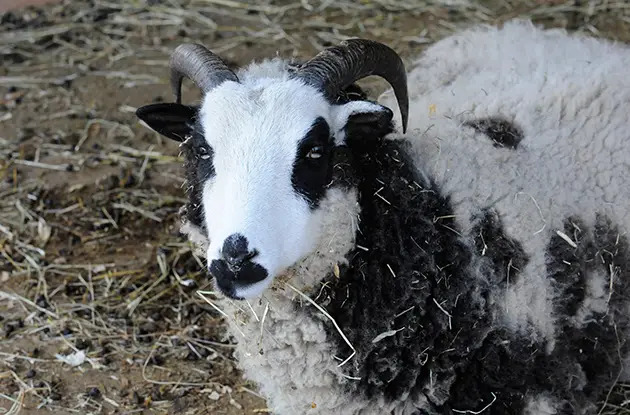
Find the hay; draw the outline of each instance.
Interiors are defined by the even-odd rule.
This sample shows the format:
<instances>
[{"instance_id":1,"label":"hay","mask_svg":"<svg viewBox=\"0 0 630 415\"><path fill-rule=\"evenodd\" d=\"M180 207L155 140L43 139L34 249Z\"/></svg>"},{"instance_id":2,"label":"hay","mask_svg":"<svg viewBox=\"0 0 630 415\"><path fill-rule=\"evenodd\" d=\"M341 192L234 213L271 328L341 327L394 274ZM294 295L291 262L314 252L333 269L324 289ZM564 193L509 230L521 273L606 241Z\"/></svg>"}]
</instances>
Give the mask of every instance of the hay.
<instances>
[{"instance_id":1,"label":"hay","mask_svg":"<svg viewBox=\"0 0 630 415\"><path fill-rule=\"evenodd\" d=\"M492 406L496 400L497 399L496 394L492 393L491 393L493 398L492 401L483 408L482 409L477 411L467 410L459 410L453 409L453 412L457 413L477 415L482 413Z\"/></svg>"},{"instance_id":2,"label":"hay","mask_svg":"<svg viewBox=\"0 0 630 415\"><path fill-rule=\"evenodd\" d=\"M386 42L402 54L407 61L432 43L471 23L500 23L514 17L532 17L537 23L624 41L630 40L630 6L621 1L515 0L466 1L394 0L355 1L345 0L258 1L210 0L112 2L103 0L64 2L0 15L0 336L0 412L19 414L23 409L69 413L108 411L135 412L150 408L162 411L174 409L196 413L266 412L264 401L240 380L232 355L234 339L225 338L224 316L195 293L209 287L202 262L195 254L194 247L177 234L179 209L184 202L182 162L176 145L145 129L133 116L134 109L153 100L170 100L167 75L168 54L180 42L202 41L235 65L278 54L303 59L338 41L357 35ZM603 408L603 413L630 413L630 385L617 385ZM68 368L55 355L66 356L81 351L92 364ZM386 86L381 80L367 79L361 83L376 95ZM200 94L187 82L184 89L185 100L194 101ZM101 389L100 399L90 395L83 385ZM261 339L268 308L260 315Z\"/></svg>"}]
</instances>

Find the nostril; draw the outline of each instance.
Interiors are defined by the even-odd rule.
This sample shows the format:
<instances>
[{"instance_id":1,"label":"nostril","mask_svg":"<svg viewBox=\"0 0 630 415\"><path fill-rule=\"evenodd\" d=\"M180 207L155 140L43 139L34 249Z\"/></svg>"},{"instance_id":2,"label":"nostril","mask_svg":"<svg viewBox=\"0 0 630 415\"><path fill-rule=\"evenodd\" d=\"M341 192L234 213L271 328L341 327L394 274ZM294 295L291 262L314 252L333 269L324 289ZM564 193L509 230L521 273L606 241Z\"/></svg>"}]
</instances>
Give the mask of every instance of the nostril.
<instances>
[{"instance_id":1,"label":"nostril","mask_svg":"<svg viewBox=\"0 0 630 415\"><path fill-rule=\"evenodd\" d=\"M233 234L224 240L223 248L221 252L222 258L227 262L230 267L241 267L245 262L249 261L258 255L258 251L254 250L250 251L248 247L248 242L246 238L239 234Z\"/></svg>"},{"instance_id":2,"label":"nostril","mask_svg":"<svg viewBox=\"0 0 630 415\"><path fill-rule=\"evenodd\" d=\"M224 258L230 266L240 266L244 263L252 259L258 255L258 253L255 249L254 251L238 253L237 255L228 254L224 256Z\"/></svg>"}]
</instances>

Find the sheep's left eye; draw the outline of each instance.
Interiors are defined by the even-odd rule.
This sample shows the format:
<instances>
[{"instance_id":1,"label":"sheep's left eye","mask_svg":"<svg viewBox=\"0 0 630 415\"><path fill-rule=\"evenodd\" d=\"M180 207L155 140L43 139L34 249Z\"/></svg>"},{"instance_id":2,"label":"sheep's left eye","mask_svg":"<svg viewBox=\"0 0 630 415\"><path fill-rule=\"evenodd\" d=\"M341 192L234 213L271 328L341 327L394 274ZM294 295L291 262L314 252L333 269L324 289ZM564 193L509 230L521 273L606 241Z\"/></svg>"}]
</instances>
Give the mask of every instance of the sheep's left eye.
<instances>
[{"instance_id":1,"label":"sheep's left eye","mask_svg":"<svg viewBox=\"0 0 630 415\"><path fill-rule=\"evenodd\" d=\"M324 152L324 147L320 146L316 146L316 147L311 148L309 152L306 154L306 158L313 159L318 159L322 157Z\"/></svg>"}]
</instances>

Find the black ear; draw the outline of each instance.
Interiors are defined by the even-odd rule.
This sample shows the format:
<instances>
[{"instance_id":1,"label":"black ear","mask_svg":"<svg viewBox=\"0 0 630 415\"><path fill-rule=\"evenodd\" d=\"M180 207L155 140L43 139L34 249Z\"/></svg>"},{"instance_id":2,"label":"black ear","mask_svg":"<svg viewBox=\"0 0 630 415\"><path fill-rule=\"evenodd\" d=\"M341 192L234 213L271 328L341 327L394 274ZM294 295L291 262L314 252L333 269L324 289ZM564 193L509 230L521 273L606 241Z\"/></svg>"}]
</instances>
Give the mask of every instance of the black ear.
<instances>
[{"instance_id":1,"label":"black ear","mask_svg":"<svg viewBox=\"0 0 630 415\"><path fill-rule=\"evenodd\" d=\"M146 123L153 130L164 136L179 142L184 141L186 137L192 134L193 127L198 110L196 107L173 103L158 103L144 106L137 109L136 112L137 117Z\"/></svg>"},{"instance_id":2,"label":"black ear","mask_svg":"<svg viewBox=\"0 0 630 415\"><path fill-rule=\"evenodd\" d=\"M379 105L375 105L378 109L367 112L359 112L351 114L348 118L347 123L345 128L346 132L346 139L349 140L357 139L362 140L369 139L370 137L379 138L392 132L394 128L392 121L393 113L389 108Z\"/></svg>"}]
</instances>

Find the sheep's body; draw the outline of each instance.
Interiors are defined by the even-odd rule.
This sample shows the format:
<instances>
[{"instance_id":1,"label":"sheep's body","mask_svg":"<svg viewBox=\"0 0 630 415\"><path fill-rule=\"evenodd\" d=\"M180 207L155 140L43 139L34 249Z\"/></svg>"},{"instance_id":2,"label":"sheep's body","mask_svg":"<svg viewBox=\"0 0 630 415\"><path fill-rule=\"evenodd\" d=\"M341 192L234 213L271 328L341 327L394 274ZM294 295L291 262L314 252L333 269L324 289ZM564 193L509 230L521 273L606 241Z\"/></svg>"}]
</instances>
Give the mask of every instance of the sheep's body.
<instances>
[{"instance_id":1,"label":"sheep's body","mask_svg":"<svg viewBox=\"0 0 630 415\"><path fill-rule=\"evenodd\" d=\"M451 196L458 222L467 234L475 227L474 213L492 207L498 211L510 236L519 242L530 259L521 276L524 287L516 285L507 293L508 319L512 328L524 327L532 320L541 335L553 338L554 326L549 318L551 302L545 257L550 236L557 230L573 234L568 219L577 218L590 227L595 224L596 215L604 215L627 232L630 226L630 135L627 131L627 103L630 99L630 81L625 74L630 63L630 50L592 38L570 38L560 31L537 31L528 25L509 25L504 31L482 30L453 37L437 44L417 62L408 82L415 87L410 96L415 112L410 126L420 137L413 143L422 169L436 181L444 193ZM463 125L497 117L504 119L517 126L523 137L516 149L495 149L487 136ZM395 107L395 101L386 96L382 102Z\"/></svg>"},{"instance_id":2,"label":"sheep's body","mask_svg":"<svg viewBox=\"0 0 630 415\"><path fill-rule=\"evenodd\" d=\"M255 301L235 302L219 296L215 302L228 316L228 327L238 344L236 354L246 377L256 383L276 414L426 414L484 410L490 414L586 413L592 411L622 374L621 360L628 357L630 256L630 188L625 180L630 170L630 133L626 132L626 102L630 102L630 81L624 75L630 61L629 49L596 40L572 37L560 32L541 31L528 24L510 23L500 30L482 27L438 42L416 62L410 74L410 159L405 158L405 145L395 139L353 151L354 167L341 164L337 180L322 203L326 221L318 251L300 262ZM287 68L279 60L248 68L238 76L279 76ZM354 356L334 324L296 291L304 293L326 309L356 352ZM196 242L206 243L189 223L184 230ZM395 100L385 93L380 102L395 110Z\"/></svg>"}]
</instances>

